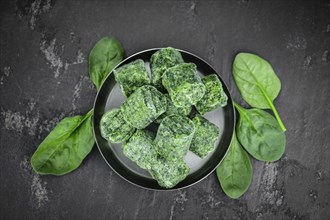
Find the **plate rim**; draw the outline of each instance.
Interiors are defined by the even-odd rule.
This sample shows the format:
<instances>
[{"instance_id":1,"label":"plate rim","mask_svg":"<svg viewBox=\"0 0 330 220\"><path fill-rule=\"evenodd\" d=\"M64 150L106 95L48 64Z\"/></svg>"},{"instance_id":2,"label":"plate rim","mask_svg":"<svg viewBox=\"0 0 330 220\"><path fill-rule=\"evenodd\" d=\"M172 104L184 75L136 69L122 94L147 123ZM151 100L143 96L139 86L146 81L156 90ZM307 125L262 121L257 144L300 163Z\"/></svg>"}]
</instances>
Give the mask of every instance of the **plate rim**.
<instances>
[{"instance_id":1,"label":"plate rim","mask_svg":"<svg viewBox=\"0 0 330 220\"><path fill-rule=\"evenodd\" d=\"M208 173L204 176L198 180L188 185L177 188L167 188L163 187L158 189L146 187L133 182L129 180L122 175L113 168L109 163L102 152L95 134L94 111L92 116L92 126L94 139L97 146L98 150L106 164L119 176L126 181L132 184L141 188L153 191L174 191L184 189L192 186L200 182L205 179L213 173L221 163L224 159L228 153L231 144L233 140L235 129L236 131L236 111L234 105L232 105L233 121L233 130L231 134L231 139L224 155L216 166ZM129 59L137 55L147 52L153 51L157 51L166 47L154 47L156 48L151 48L139 51L129 56L124 59L113 68L107 75L101 84L99 88L100 88L95 96L93 106L93 112L96 105L97 99L102 88L105 82L116 68L121 65ZM200 60L206 64L214 70L213 66L200 57L188 51L179 48L175 48L177 51L185 53L190 55ZM227 88L229 95L228 100L229 98L233 104L235 100L233 100L227 85L216 70L215 73L225 86Z\"/></svg>"}]
</instances>

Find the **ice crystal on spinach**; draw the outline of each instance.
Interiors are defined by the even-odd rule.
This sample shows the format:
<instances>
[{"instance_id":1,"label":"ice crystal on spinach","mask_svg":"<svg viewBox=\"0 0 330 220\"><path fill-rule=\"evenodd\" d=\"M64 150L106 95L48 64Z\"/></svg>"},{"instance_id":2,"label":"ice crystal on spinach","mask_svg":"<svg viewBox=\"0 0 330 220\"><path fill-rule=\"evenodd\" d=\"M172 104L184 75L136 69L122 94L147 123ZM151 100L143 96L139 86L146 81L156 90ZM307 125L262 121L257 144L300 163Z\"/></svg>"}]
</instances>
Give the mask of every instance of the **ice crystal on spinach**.
<instances>
[{"instance_id":1,"label":"ice crystal on spinach","mask_svg":"<svg viewBox=\"0 0 330 220\"><path fill-rule=\"evenodd\" d=\"M201 80L201 79L197 72L197 68L195 64L191 63L183 63L167 69L163 75L162 83L168 92L175 106L184 107L190 105L194 105L204 96L205 92L205 87Z\"/></svg>"},{"instance_id":2,"label":"ice crystal on spinach","mask_svg":"<svg viewBox=\"0 0 330 220\"><path fill-rule=\"evenodd\" d=\"M161 157L160 157L152 163L152 166L149 172L153 178L157 181L160 186L168 188L172 188L180 182L186 178L186 177L189 173L190 169L185 163L182 158L174 161L170 161L165 159Z\"/></svg>"},{"instance_id":3,"label":"ice crystal on spinach","mask_svg":"<svg viewBox=\"0 0 330 220\"><path fill-rule=\"evenodd\" d=\"M190 150L200 157L203 158L213 151L215 151L214 150L216 146L216 142L218 139L219 134L220 130L217 126L210 122L206 119L200 115L196 115L192 120L194 122L195 128L195 132L191 143Z\"/></svg>"},{"instance_id":4,"label":"ice crystal on spinach","mask_svg":"<svg viewBox=\"0 0 330 220\"><path fill-rule=\"evenodd\" d=\"M157 145L157 150L160 155L168 160L174 160L177 158L183 158L187 153L189 149L191 141L193 137L195 129L194 127L194 123L187 117L179 115L171 115L164 118L159 126L155 140L155 142Z\"/></svg>"},{"instance_id":5,"label":"ice crystal on spinach","mask_svg":"<svg viewBox=\"0 0 330 220\"><path fill-rule=\"evenodd\" d=\"M122 113L120 109L112 109L112 110L105 113L102 117L100 123L100 129L102 137L112 142L116 143L120 143L125 141L129 139L132 134L134 133L135 129L124 120L123 117Z\"/></svg>"},{"instance_id":6,"label":"ice crystal on spinach","mask_svg":"<svg viewBox=\"0 0 330 220\"><path fill-rule=\"evenodd\" d=\"M155 120L155 123L161 123L161 122L166 116L173 115L182 115L187 116L191 112L192 106L180 107L176 107L173 103L169 95L167 94L165 94L167 101L167 105L166 112L165 112Z\"/></svg>"},{"instance_id":7,"label":"ice crystal on spinach","mask_svg":"<svg viewBox=\"0 0 330 220\"><path fill-rule=\"evenodd\" d=\"M119 84L124 96L128 97L136 90L141 86L150 84L150 79L143 60L139 59L124 65L114 70L116 80Z\"/></svg>"},{"instance_id":8,"label":"ice crystal on spinach","mask_svg":"<svg viewBox=\"0 0 330 220\"><path fill-rule=\"evenodd\" d=\"M163 74L167 69L176 65L184 62L180 52L175 49L171 47L167 47L159 50L152 55L150 60L150 64L152 72L152 82L155 87L161 90L163 90L164 89L162 85L162 78Z\"/></svg>"},{"instance_id":9,"label":"ice crystal on spinach","mask_svg":"<svg viewBox=\"0 0 330 220\"><path fill-rule=\"evenodd\" d=\"M228 98L224 91L221 83L219 79L216 74L212 74L202 78L202 82L204 83L206 90L205 94L202 99L197 102L195 106L199 113L203 115L207 112L214 110L219 107L223 107L227 105L227 102Z\"/></svg>"},{"instance_id":10,"label":"ice crystal on spinach","mask_svg":"<svg viewBox=\"0 0 330 220\"><path fill-rule=\"evenodd\" d=\"M146 127L150 124L157 118L166 111L166 97L154 87L149 85L146 85L139 88L129 97L126 100L121 107L122 114L123 113L124 120L132 126L138 129L142 129Z\"/></svg>"},{"instance_id":11,"label":"ice crystal on spinach","mask_svg":"<svg viewBox=\"0 0 330 220\"><path fill-rule=\"evenodd\" d=\"M133 161L140 167L144 169L151 169L151 166L152 162L156 160L157 156L157 154L155 146L153 141L154 137L154 135L151 131L145 130L137 130L132 136L127 143L123 144L122 148L124 155Z\"/></svg>"}]
</instances>

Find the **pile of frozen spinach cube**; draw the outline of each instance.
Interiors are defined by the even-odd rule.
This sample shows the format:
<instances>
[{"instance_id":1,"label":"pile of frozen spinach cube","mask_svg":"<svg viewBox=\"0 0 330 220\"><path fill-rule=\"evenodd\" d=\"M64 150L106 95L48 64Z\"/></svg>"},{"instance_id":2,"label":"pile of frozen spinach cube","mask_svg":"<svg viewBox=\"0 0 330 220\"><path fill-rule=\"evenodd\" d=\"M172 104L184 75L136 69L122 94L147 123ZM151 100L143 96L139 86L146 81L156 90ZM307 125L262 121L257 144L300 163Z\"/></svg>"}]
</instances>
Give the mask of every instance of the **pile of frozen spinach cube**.
<instances>
[{"instance_id":1,"label":"pile of frozen spinach cube","mask_svg":"<svg viewBox=\"0 0 330 220\"><path fill-rule=\"evenodd\" d=\"M220 131L218 127L206 119L202 115L219 107L224 107L227 103L227 98L220 81L216 74L209 75L201 79L194 63L185 63L179 51L170 47L159 50L153 54L150 60L151 74L151 80L143 60L139 59L121 66L114 70L115 77L126 99L119 108L112 109L104 114L100 123L101 136L109 141L116 143L122 143L123 154L136 163L140 168L148 170L150 174L162 187L171 188L186 178L190 171L184 159L189 150L202 158L214 151ZM152 123L160 124L156 133L146 128Z\"/></svg>"}]
</instances>

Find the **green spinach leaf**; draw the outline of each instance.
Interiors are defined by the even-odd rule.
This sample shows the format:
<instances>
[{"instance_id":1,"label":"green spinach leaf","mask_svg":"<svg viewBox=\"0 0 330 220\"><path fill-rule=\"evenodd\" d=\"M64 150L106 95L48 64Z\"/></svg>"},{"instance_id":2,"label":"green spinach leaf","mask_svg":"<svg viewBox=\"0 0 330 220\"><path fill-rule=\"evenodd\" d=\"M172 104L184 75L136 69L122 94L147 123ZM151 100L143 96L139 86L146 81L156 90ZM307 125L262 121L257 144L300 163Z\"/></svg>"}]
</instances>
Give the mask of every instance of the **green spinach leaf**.
<instances>
[{"instance_id":1,"label":"green spinach leaf","mask_svg":"<svg viewBox=\"0 0 330 220\"><path fill-rule=\"evenodd\" d=\"M260 57L256 55L247 53L239 53L235 58L233 65L233 76L237 86L243 98L247 103L253 107L264 109L270 109L274 112L275 116L283 131L287 130L286 129L272 101L278 96L281 88L281 83L279 79L276 75L271 65L267 61Z\"/></svg>"},{"instance_id":2,"label":"green spinach leaf","mask_svg":"<svg viewBox=\"0 0 330 220\"><path fill-rule=\"evenodd\" d=\"M281 128L273 116L266 112L260 109L252 108L254 109L245 109L234 102L234 104L239 113L239 118L236 127L236 131L237 137L239 141L248 153L252 155L256 159L267 162L272 162L280 159L284 152L285 151L286 139L285 135Z\"/></svg>"},{"instance_id":3,"label":"green spinach leaf","mask_svg":"<svg viewBox=\"0 0 330 220\"><path fill-rule=\"evenodd\" d=\"M234 132L233 139L227 154L217 169L216 168L216 173L219 180L222 188L226 195L231 198L236 199L243 195L247 190L252 180L252 165L250 159L248 155L244 150L239 143Z\"/></svg>"},{"instance_id":4,"label":"green spinach leaf","mask_svg":"<svg viewBox=\"0 0 330 220\"><path fill-rule=\"evenodd\" d=\"M91 118L94 110L90 110L85 116L77 116L64 118L45 139L39 146L38 148L31 158L31 164L35 172L41 174L63 175L72 171L78 167L91 150L95 142L92 131ZM105 37L98 41L90 53L89 59L90 77L98 90L106 77L117 64L123 60L125 52L120 42L115 37Z\"/></svg>"},{"instance_id":5,"label":"green spinach leaf","mask_svg":"<svg viewBox=\"0 0 330 220\"><path fill-rule=\"evenodd\" d=\"M112 37L105 37L98 41L94 47L91 51L89 57L89 71L90 77L92 81L95 85L98 91L104 80L114 67L122 61L125 55L125 52L120 42L116 38Z\"/></svg>"},{"instance_id":6,"label":"green spinach leaf","mask_svg":"<svg viewBox=\"0 0 330 220\"><path fill-rule=\"evenodd\" d=\"M93 113L93 109L84 116L78 116L63 118L44 140L33 155L31 159L31 163L34 171L40 174L44 174L63 175L72 171L78 167L91 150L94 144L95 140L94 140L91 122L91 117Z\"/></svg>"}]
</instances>

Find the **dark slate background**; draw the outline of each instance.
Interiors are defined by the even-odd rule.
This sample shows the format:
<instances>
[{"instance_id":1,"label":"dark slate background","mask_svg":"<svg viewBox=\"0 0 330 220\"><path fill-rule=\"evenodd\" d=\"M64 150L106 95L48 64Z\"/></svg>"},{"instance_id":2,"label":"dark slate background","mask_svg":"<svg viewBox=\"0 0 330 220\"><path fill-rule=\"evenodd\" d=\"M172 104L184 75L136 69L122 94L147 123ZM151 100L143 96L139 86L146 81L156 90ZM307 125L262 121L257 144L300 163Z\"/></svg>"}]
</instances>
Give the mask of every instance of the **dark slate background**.
<instances>
[{"instance_id":1,"label":"dark slate background","mask_svg":"<svg viewBox=\"0 0 330 220\"><path fill-rule=\"evenodd\" d=\"M330 107L329 83L330 1L252 1L246 0L216 1L105 1L25 0L21 1L1 1L0 80L1 169L0 212L1 219L193 219L329 219L329 119ZM117 176L106 164L95 147L79 169L63 177L39 176L31 171L29 159L37 147L59 120L66 116L86 113L92 106L96 92L88 77L88 53L93 46L102 36L115 35L123 44L128 55L147 48L171 46L189 51L203 58L214 66L228 85L234 99L243 104L232 78L232 60L240 50L256 53L270 61L282 82L282 90L275 104L287 128L287 146L285 155L280 161L268 164L254 160L253 181L247 193L237 201L227 198L221 189L214 173L203 181L187 189L170 192L156 192L138 188Z\"/></svg>"}]
</instances>

